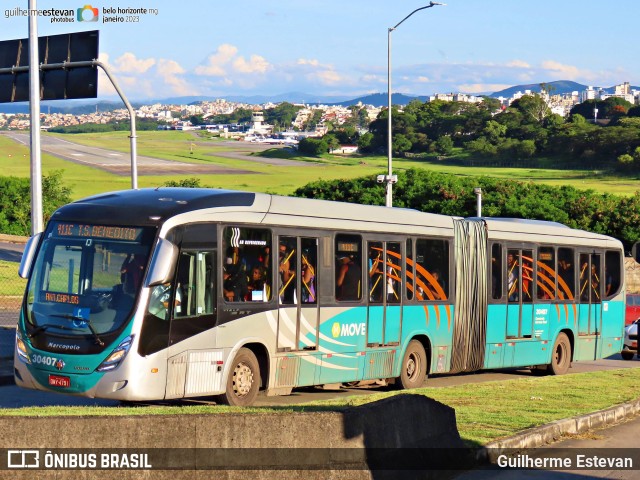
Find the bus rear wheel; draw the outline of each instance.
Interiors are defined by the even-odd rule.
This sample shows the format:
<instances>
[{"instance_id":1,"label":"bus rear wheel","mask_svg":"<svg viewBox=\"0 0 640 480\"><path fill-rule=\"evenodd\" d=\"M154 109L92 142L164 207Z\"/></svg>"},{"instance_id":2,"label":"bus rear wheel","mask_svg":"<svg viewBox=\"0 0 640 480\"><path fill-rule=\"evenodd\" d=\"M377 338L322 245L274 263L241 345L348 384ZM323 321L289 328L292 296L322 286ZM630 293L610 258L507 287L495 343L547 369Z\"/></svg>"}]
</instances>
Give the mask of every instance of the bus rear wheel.
<instances>
[{"instance_id":1,"label":"bus rear wheel","mask_svg":"<svg viewBox=\"0 0 640 480\"><path fill-rule=\"evenodd\" d=\"M560 333L558 336L553 348L551 362L548 367L549 374L557 375L561 375L566 373L570 367L571 359L571 344L566 334Z\"/></svg>"},{"instance_id":2,"label":"bus rear wheel","mask_svg":"<svg viewBox=\"0 0 640 480\"><path fill-rule=\"evenodd\" d=\"M408 345L403 358L400 377L396 378L396 385L402 389L409 389L421 387L424 383L427 375L427 359L425 350L421 342L417 340L411 340Z\"/></svg>"},{"instance_id":3,"label":"bus rear wheel","mask_svg":"<svg viewBox=\"0 0 640 480\"><path fill-rule=\"evenodd\" d=\"M250 350L246 348L241 348L234 358L228 378L225 393L219 396L218 399L221 403L233 406L247 406L253 403L258 393L260 383L260 372L258 362L254 353Z\"/></svg>"},{"instance_id":4,"label":"bus rear wheel","mask_svg":"<svg viewBox=\"0 0 640 480\"><path fill-rule=\"evenodd\" d=\"M623 360L632 360L634 355L634 353L629 351L622 351L621 354Z\"/></svg>"}]
</instances>

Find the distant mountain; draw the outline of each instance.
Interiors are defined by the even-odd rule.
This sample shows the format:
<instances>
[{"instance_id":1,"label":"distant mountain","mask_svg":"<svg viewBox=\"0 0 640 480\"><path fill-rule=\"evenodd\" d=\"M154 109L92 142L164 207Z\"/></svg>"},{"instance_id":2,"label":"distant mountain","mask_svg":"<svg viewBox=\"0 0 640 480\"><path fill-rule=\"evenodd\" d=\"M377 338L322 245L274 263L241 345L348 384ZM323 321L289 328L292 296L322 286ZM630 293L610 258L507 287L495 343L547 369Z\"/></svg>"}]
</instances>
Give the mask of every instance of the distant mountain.
<instances>
[{"instance_id":1,"label":"distant mountain","mask_svg":"<svg viewBox=\"0 0 640 480\"><path fill-rule=\"evenodd\" d=\"M62 101L47 101L41 102L40 109L41 113L58 113L79 115L82 114L93 113L97 110L101 112L111 111L116 109L125 108L124 104L120 101L72 100L64 100ZM17 103L8 103L0 104L0 113L11 113L15 114L20 113L29 114L29 102L19 102ZM134 109L144 104L141 102L132 103Z\"/></svg>"},{"instance_id":2,"label":"distant mountain","mask_svg":"<svg viewBox=\"0 0 640 480\"><path fill-rule=\"evenodd\" d=\"M552 94L561 94L570 93L574 91L582 92L588 88L588 86L575 82L567 80L561 80L546 83L551 87ZM511 97L518 92L524 92L525 90L529 90L535 93L540 93L541 89L541 83L534 84L518 85L490 94L491 97L498 97L502 96L507 98ZM607 87L605 88L597 86L592 87L598 89L602 88L606 92L611 94L615 92L615 86ZM630 86L631 89L640 89L639 87L634 86Z\"/></svg>"},{"instance_id":3,"label":"distant mountain","mask_svg":"<svg viewBox=\"0 0 640 480\"><path fill-rule=\"evenodd\" d=\"M341 102L335 103L336 105L347 106L355 105L360 102L364 105L372 105L378 107L388 106L388 94L384 92L382 93L377 93ZM424 102L428 100L429 96L411 96L399 93L392 93L392 105L406 105L413 100L417 100Z\"/></svg>"},{"instance_id":4,"label":"distant mountain","mask_svg":"<svg viewBox=\"0 0 640 480\"><path fill-rule=\"evenodd\" d=\"M564 80L545 83L551 87L552 94L557 94L570 93L574 91L580 92L587 89L587 86L572 81ZM534 84L518 85L490 94L491 97L498 97L502 96L507 98L511 97L518 92L524 92L525 90L529 90L535 93L541 93L541 83Z\"/></svg>"},{"instance_id":5,"label":"distant mountain","mask_svg":"<svg viewBox=\"0 0 640 480\"><path fill-rule=\"evenodd\" d=\"M189 104L204 101L213 101L219 98L223 98L231 102L245 103L250 104L279 103L283 102L313 104L334 104L345 100L349 97L343 96L326 96L297 92L290 92L286 93L273 95L254 95L250 96L244 95L231 95L216 97L194 96L172 97L146 101L147 104L155 103L170 104Z\"/></svg>"},{"instance_id":6,"label":"distant mountain","mask_svg":"<svg viewBox=\"0 0 640 480\"><path fill-rule=\"evenodd\" d=\"M185 96L156 99L137 100L130 103L135 107L157 103L168 105L180 105L191 104L204 101L212 101L223 98L231 102L252 104L277 103L285 102L296 103L350 106L360 103L380 107L386 106L388 101L386 92L376 93L350 99L346 96L327 96L298 92L290 92L276 95L231 95L214 97L210 96ZM103 100L87 99L80 100L46 101L41 103L41 112L81 114L99 111L108 111L125 107L119 99L107 99ZM570 93L574 91L583 92L588 86L576 82L565 80L547 82L551 87L554 94ZM527 90L539 93L541 89L540 83L515 86L492 93L489 97L510 97L519 91L523 92ZM0 113L29 113L29 107L28 102L0 104ZM413 96L400 93L393 93L391 102L395 105L405 105L414 99L423 102L428 101L428 96ZM614 93L614 87L603 88L608 93ZM632 89L640 90L638 86L631 86Z\"/></svg>"}]
</instances>

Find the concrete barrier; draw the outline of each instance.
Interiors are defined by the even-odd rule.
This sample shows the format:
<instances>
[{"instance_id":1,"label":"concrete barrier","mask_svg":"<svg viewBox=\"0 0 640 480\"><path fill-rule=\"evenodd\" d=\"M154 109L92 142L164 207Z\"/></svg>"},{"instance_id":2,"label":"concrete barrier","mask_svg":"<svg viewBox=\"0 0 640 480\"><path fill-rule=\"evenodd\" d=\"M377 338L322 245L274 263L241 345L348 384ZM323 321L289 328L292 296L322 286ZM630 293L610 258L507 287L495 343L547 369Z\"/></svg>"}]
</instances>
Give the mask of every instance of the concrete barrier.
<instances>
[{"instance_id":1,"label":"concrete barrier","mask_svg":"<svg viewBox=\"0 0 640 480\"><path fill-rule=\"evenodd\" d=\"M0 448L40 450L41 463L47 448L53 452L90 453L101 449L108 454L113 451L146 453L153 470L38 470L38 478L72 479L81 478L125 478L129 479L168 478L172 480L198 478L234 479L239 478L369 479L398 478L411 478L411 470L393 471L418 465L419 470L433 460L442 460L442 451L465 450L457 430L454 409L421 395L402 394L373 403L340 411L297 413L276 413L196 415L45 417L0 417ZM443 477L439 466L432 478ZM432 458L427 458L430 449L438 454ZM430 478L423 470L418 478ZM181 469L169 472L172 467Z\"/></svg>"}]
</instances>

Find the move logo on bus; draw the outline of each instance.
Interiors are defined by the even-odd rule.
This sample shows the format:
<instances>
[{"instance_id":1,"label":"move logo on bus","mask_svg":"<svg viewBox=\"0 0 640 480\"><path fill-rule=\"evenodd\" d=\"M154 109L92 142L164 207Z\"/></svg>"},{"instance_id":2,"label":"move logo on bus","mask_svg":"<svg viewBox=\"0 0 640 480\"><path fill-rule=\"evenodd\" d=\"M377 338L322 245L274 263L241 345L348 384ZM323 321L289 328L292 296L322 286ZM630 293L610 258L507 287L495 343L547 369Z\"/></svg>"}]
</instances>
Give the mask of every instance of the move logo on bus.
<instances>
[{"instance_id":1,"label":"move logo on bus","mask_svg":"<svg viewBox=\"0 0 640 480\"><path fill-rule=\"evenodd\" d=\"M341 337L339 336L345 337L365 335L366 331L366 323L358 323L340 324L339 322L335 322L332 327L331 333L334 338Z\"/></svg>"}]
</instances>

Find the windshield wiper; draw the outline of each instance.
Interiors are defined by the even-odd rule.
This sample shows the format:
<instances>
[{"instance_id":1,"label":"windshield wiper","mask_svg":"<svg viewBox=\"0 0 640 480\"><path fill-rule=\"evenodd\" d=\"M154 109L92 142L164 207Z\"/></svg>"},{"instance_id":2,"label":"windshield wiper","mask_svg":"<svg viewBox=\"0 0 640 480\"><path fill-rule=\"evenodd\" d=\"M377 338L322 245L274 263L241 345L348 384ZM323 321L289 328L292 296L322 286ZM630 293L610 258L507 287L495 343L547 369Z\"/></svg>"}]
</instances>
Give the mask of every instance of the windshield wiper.
<instances>
[{"instance_id":1,"label":"windshield wiper","mask_svg":"<svg viewBox=\"0 0 640 480\"><path fill-rule=\"evenodd\" d=\"M38 326L35 330L28 334L28 338L34 338L35 336L51 327L56 328L63 330L75 330L73 329L62 325L50 324L46 324L44 325Z\"/></svg>"},{"instance_id":2,"label":"windshield wiper","mask_svg":"<svg viewBox=\"0 0 640 480\"><path fill-rule=\"evenodd\" d=\"M79 316L68 314L53 314L50 316L57 317L77 321L85 323L91 332L95 339L97 345L101 346L101 347L105 345L94 328L90 320L86 318ZM66 327L66 329L73 330L73 329Z\"/></svg>"}]
</instances>

